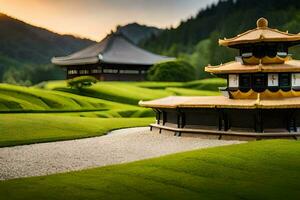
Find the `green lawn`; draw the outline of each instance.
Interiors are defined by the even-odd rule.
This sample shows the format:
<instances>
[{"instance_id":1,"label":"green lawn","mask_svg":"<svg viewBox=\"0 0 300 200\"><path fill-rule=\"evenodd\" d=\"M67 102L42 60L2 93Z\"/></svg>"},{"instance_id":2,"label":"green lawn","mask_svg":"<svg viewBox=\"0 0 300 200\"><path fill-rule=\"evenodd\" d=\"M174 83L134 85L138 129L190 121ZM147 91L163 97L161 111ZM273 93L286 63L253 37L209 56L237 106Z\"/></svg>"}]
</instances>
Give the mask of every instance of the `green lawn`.
<instances>
[{"instance_id":1,"label":"green lawn","mask_svg":"<svg viewBox=\"0 0 300 200\"><path fill-rule=\"evenodd\" d=\"M49 114L0 114L0 147L45 142L75 139L96 136L100 136L105 134L111 130L130 127L141 126L146 126L155 120L152 118L88 118L73 116L68 116Z\"/></svg>"},{"instance_id":2,"label":"green lawn","mask_svg":"<svg viewBox=\"0 0 300 200\"><path fill-rule=\"evenodd\" d=\"M65 82L59 81L54 81L46 83L38 86L48 90L58 90L63 92L67 92L106 100L128 104L137 105L140 100L150 100L169 96L173 95L184 96L188 96L199 95L204 96L219 95L221 94L215 91L218 91L218 87L226 85L224 79L213 78L211 79L188 82L187 83L171 82L100 82L96 84L91 87L84 89L80 91L73 89L68 88Z\"/></svg>"},{"instance_id":3,"label":"green lawn","mask_svg":"<svg viewBox=\"0 0 300 200\"><path fill-rule=\"evenodd\" d=\"M130 107L130 105L136 106L140 100L150 100L174 95L187 96L199 95L203 96L214 95L219 95L217 91L217 87L223 84L225 80L219 79L209 79L207 80L202 80L185 83L167 82L163 83L147 82L100 82L88 88L82 89L81 91L67 87L66 82L64 81L51 81L40 84L34 87L25 87L6 84L0 84L0 112L34 112L63 111L99 111L117 109L130 110L137 109L137 107Z\"/></svg>"},{"instance_id":4,"label":"green lawn","mask_svg":"<svg viewBox=\"0 0 300 200\"><path fill-rule=\"evenodd\" d=\"M60 87L55 90L77 94L90 97L104 99L110 101L123 103L128 104L137 105L140 100L149 100L173 95L173 93L165 90L161 90L151 89L139 87L129 83L112 83L100 82L88 88L85 88L80 91L66 87Z\"/></svg>"},{"instance_id":5,"label":"green lawn","mask_svg":"<svg viewBox=\"0 0 300 200\"><path fill-rule=\"evenodd\" d=\"M51 81L42 83L32 87L27 87L5 84L0 84L0 147L5 146L63 140L95 136L101 135L112 129L136 126L145 126L153 121L154 113L151 109L142 108L137 105L140 100L149 100L174 95L180 95L191 96L200 95L204 96L211 95L219 95L219 92L206 90L221 83L220 79L211 79L185 83L167 82L100 82L90 87L79 90L68 88L65 81ZM202 85L207 85L200 90L196 88Z\"/></svg>"},{"instance_id":6,"label":"green lawn","mask_svg":"<svg viewBox=\"0 0 300 200\"><path fill-rule=\"evenodd\" d=\"M35 88L30 88L19 86L4 84L0 84L0 106L1 110L60 110L73 110L89 109L93 110L98 109L111 109L124 107L129 108L134 108L131 106L100 99L87 97L73 94L56 91L52 91Z\"/></svg>"},{"instance_id":7,"label":"green lawn","mask_svg":"<svg viewBox=\"0 0 300 200\"><path fill-rule=\"evenodd\" d=\"M221 78L212 78L208 79L198 80L194 81L185 83L185 85L183 87L192 89L203 90L219 91L218 87L222 87L226 86L226 80Z\"/></svg>"},{"instance_id":8,"label":"green lawn","mask_svg":"<svg viewBox=\"0 0 300 200\"><path fill-rule=\"evenodd\" d=\"M46 200L70 199L75 200L110 199L138 200L149 199L238 199L259 199L263 200L286 199L299 199L300 193L300 145L298 141L273 140L269 141L252 142L245 144L214 148L178 154L127 164L106 167L41 177L19 179L0 182L0 197L11 200L17 199Z\"/></svg>"},{"instance_id":9,"label":"green lawn","mask_svg":"<svg viewBox=\"0 0 300 200\"><path fill-rule=\"evenodd\" d=\"M166 88L166 91L170 91L174 93L175 95L180 96L219 96L220 94L220 92L216 91L200 90L189 89L183 88L178 88L172 87L170 88Z\"/></svg>"}]
</instances>

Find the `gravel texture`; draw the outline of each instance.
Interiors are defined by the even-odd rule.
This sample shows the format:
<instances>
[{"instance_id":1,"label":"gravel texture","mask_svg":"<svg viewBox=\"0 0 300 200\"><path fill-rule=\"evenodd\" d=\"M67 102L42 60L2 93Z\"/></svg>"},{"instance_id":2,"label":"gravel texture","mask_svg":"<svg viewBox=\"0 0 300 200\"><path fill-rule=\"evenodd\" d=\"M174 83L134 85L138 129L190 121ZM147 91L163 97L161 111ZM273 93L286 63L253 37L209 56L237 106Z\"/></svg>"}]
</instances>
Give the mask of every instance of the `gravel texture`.
<instances>
[{"instance_id":1,"label":"gravel texture","mask_svg":"<svg viewBox=\"0 0 300 200\"><path fill-rule=\"evenodd\" d=\"M141 128L133 128L114 131L105 136L77 140L37 144L4 148L0 148L0 180L13 179L23 177L38 176L84 169L89 168L109 165L130 162L180 152L203 148L242 143L239 141L208 140L195 137L176 137L170 134L159 134L156 132L150 132L148 128L145 127Z\"/></svg>"}]
</instances>

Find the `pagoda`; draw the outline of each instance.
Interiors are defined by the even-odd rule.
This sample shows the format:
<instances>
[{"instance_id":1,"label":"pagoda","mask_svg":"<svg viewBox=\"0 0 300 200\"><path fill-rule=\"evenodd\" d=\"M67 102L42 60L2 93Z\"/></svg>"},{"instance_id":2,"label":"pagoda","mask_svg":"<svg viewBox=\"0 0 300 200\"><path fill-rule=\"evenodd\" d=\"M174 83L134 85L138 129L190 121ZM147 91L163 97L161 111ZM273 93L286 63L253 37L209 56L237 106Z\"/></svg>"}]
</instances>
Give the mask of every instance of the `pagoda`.
<instances>
[{"instance_id":1,"label":"pagoda","mask_svg":"<svg viewBox=\"0 0 300 200\"><path fill-rule=\"evenodd\" d=\"M216 66L206 66L205 71L218 76L226 77L227 81L227 87L221 89L224 95L215 97L171 97L145 102L141 101L139 105L151 108L156 112L156 123L150 125L151 129L156 128L162 133L162 130L174 132L177 135L196 133L205 137L223 139L230 139L234 138L246 140L253 139L276 138L292 138L297 139L300 135L300 61L292 59L292 55L288 53L290 47L300 44L300 34L292 34L274 29L268 28L268 21L264 18L257 19L257 27L253 29L229 39L224 38L219 40L219 45L231 48L237 49L239 54L234 61Z\"/></svg>"},{"instance_id":2,"label":"pagoda","mask_svg":"<svg viewBox=\"0 0 300 200\"><path fill-rule=\"evenodd\" d=\"M148 70L156 63L174 60L174 58L158 55L145 50L137 46L122 33L120 31L109 35L101 41L70 55L62 57L53 57L51 61L53 64L62 68L66 71L66 78L69 79L81 76L93 76L102 81L145 81Z\"/></svg>"}]
</instances>

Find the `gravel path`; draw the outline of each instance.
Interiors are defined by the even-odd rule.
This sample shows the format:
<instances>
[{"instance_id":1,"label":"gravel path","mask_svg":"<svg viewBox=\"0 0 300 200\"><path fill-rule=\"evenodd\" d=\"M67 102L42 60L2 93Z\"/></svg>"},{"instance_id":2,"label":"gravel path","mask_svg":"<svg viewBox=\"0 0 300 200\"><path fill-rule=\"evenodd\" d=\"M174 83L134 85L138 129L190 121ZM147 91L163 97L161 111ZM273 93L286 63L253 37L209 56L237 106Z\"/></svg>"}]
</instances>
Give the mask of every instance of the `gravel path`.
<instances>
[{"instance_id":1,"label":"gravel path","mask_svg":"<svg viewBox=\"0 0 300 200\"><path fill-rule=\"evenodd\" d=\"M0 148L0 180L11 179L23 177L46 175L51 174L77 170L108 165L123 163L134 161L185 151L216 146L242 143L238 141L208 140L202 139L195 137L176 137L166 134L159 134L156 132L150 132L148 127L138 128L124 129L111 132L111 134L104 136L77 140L37 144L4 148Z\"/></svg>"}]
</instances>

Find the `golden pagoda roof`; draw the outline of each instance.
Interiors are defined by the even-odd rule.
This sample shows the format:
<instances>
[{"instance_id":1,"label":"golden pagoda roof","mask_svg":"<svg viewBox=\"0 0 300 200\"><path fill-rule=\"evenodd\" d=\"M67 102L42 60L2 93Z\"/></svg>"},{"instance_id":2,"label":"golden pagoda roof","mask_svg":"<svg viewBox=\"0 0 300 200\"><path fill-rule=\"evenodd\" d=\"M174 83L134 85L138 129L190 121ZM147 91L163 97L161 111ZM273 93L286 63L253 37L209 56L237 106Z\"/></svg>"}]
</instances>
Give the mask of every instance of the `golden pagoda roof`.
<instances>
[{"instance_id":1,"label":"golden pagoda roof","mask_svg":"<svg viewBox=\"0 0 300 200\"><path fill-rule=\"evenodd\" d=\"M264 65L260 64L256 65L246 65L236 61L230 62L216 66L209 66L205 67L205 71L210 73L217 74L241 73L246 73L267 72L272 72L276 73L281 72L300 72L300 61L298 60L289 60L282 64L272 64Z\"/></svg>"},{"instance_id":2,"label":"golden pagoda roof","mask_svg":"<svg viewBox=\"0 0 300 200\"><path fill-rule=\"evenodd\" d=\"M238 35L236 37L228 39L224 38L223 41L221 38L219 41L219 45L226 46L232 46L242 44L256 43L263 42L291 42L300 41L300 34L291 34L287 32L283 32L276 29L272 29L268 27L268 20L264 18L261 18L257 20L257 28L248 31Z\"/></svg>"}]
</instances>

